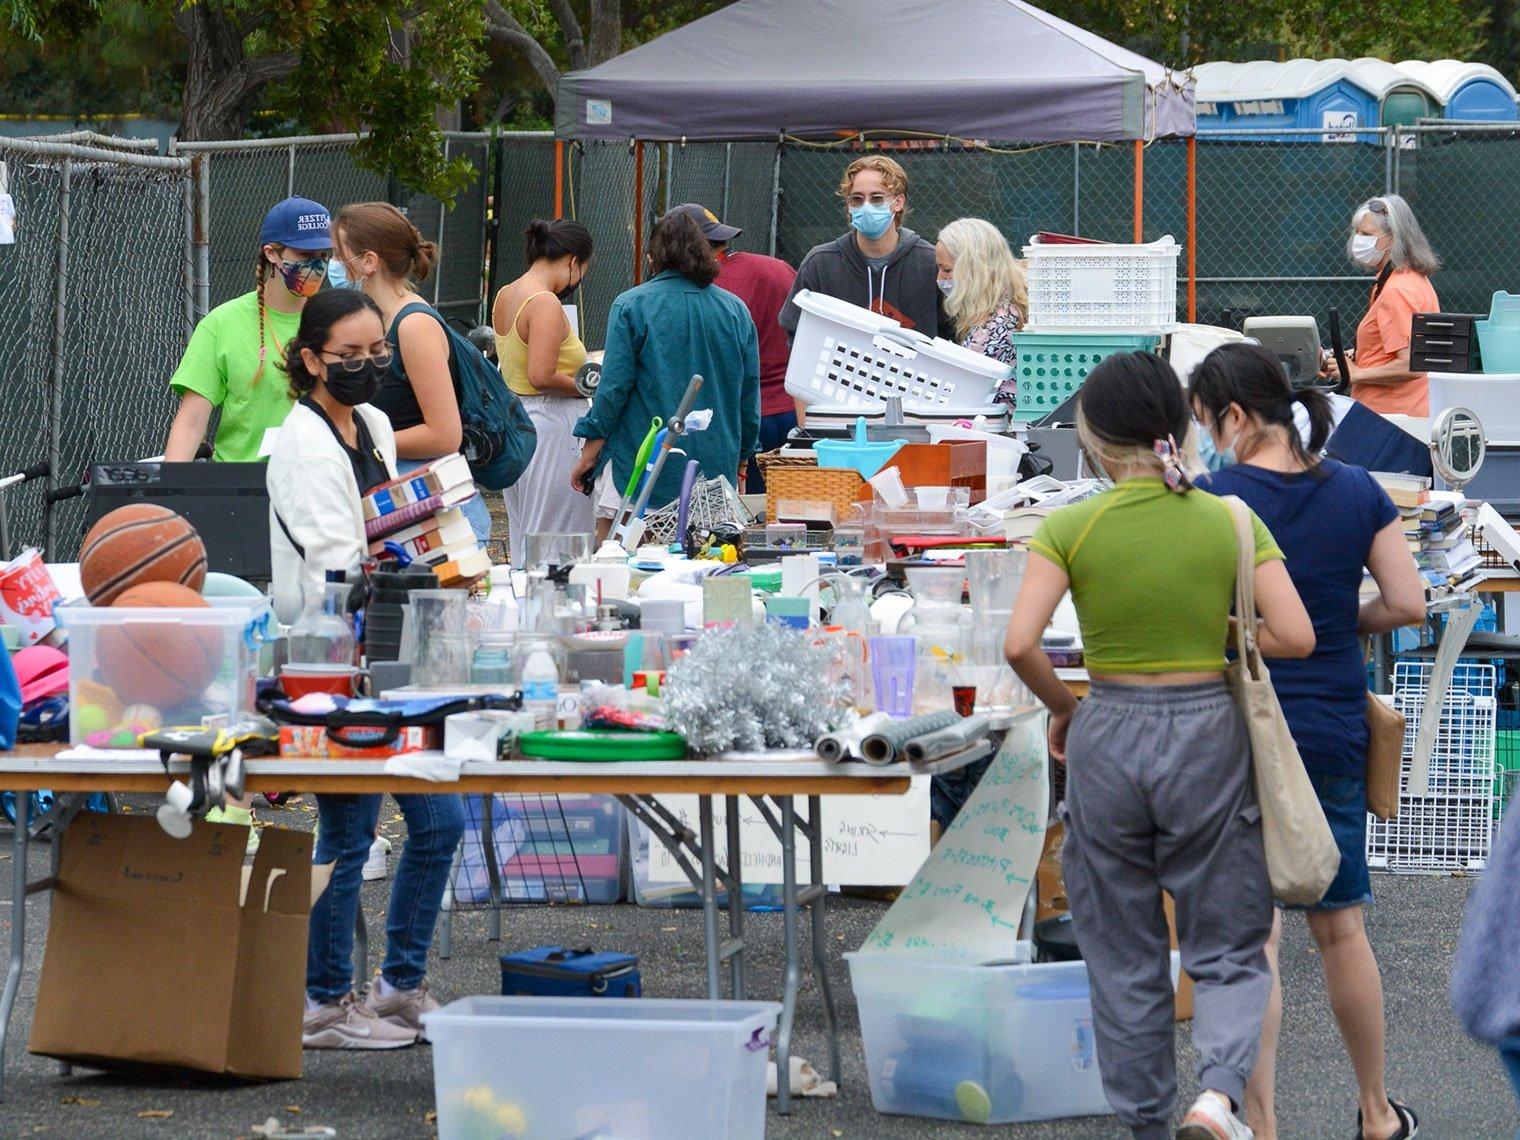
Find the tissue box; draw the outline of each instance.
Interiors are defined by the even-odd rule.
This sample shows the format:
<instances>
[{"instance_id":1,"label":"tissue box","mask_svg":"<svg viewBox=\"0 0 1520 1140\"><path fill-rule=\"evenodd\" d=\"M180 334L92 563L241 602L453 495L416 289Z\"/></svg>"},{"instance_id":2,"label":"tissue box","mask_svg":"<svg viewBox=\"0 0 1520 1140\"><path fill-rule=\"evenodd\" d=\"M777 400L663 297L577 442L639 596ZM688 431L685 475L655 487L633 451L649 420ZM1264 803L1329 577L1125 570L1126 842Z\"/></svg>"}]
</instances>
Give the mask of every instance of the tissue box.
<instances>
[{"instance_id":1,"label":"tissue box","mask_svg":"<svg viewBox=\"0 0 1520 1140\"><path fill-rule=\"evenodd\" d=\"M396 740L384 745L345 745L329 738L323 726L282 725L280 729L280 755L291 757L345 759L386 759L392 756L406 753L435 750L440 747L440 732L437 726L407 726L400 729ZM358 730L359 732L372 734L374 730Z\"/></svg>"},{"instance_id":2,"label":"tissue box","mask_svg":"<svg viewBox=\"0 0 1520 1140\"><path fill-rule=\"evenodd\" d=\"M521 735L536 729L535 713L528 711L480 710L449 715L444 721L444 753L449 759L463 762L474 761L505 761L515 756Z\"/></svg>"}]
</instances>

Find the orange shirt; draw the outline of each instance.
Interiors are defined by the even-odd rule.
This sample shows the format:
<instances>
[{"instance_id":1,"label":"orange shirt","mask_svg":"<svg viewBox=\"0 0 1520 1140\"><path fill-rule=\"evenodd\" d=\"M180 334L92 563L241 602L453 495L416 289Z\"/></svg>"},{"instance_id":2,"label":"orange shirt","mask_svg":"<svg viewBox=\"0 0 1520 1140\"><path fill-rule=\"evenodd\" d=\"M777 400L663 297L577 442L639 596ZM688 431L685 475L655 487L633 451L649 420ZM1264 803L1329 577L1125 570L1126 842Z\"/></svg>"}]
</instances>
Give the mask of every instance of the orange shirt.
<instances>
[{"instance_id":1,"label":"orange shirt","mask_svg":"<svg viewBox=\"0 0 1520 1140\"><path fill-rule=\"evenodd\" d=\"M1398 353L1410 346L1412 317L1416 313L1440 311L1437 296L1428 277L1414 270L1404 269L1391 274L1381 292L1371 302L1368 310L1357 330L1355 364L1362 368L1377 368L1394 362ZM1425 374L1418 374L1412 379L1396 386L1352 383L1351 396L1378 414L1399 414L1422 417L1429 415L1428 386Z\"/></svg>"}]
</instances>

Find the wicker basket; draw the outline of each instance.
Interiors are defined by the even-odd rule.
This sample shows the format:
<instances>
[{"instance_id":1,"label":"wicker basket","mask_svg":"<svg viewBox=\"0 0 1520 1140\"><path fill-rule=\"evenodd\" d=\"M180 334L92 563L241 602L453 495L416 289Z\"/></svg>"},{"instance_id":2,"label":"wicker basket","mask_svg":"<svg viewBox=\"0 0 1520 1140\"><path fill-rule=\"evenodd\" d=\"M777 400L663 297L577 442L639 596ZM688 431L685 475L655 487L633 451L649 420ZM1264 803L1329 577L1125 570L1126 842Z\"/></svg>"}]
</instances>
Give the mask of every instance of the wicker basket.
<instances>
[{"instance_id":1,"label":"wicker basket","mask_svg":"<svg viewBox=\"0 0 1520 1140\"><path fill-rule=\"evenodd\" d=\"M837 517L844 518L850 507L859 501L868 485L856 470L844 468L819 468L815 464L806 466L786 464L764 468L766 483L766 516L768 520L775 520L778 502L782 499L797 499L829 502L835 506Z\"/></svg>"}]
</instances>

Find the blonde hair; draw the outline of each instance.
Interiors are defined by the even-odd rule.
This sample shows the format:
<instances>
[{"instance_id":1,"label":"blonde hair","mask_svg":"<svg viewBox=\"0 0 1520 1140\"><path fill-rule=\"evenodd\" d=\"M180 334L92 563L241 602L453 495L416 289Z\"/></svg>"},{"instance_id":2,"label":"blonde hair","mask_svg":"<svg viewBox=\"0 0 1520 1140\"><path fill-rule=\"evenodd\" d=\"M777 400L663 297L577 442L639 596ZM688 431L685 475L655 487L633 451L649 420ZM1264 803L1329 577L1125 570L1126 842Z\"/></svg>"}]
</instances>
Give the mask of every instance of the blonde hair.
<instances>
[{"instance_id":1,"label":"blonde hair","mask_svg":"<svg viewBox=\"0 0 1520 1140\"><path fill-rule=\"evenodd\" d=\"M896 212L896 222L900 225L907 212L906 197L908 186L908 177L903 167L895 160L885 155L871 154L854 160L846 170L836 191L838 197L845 200L849 196L854 178L863 171L870 170L880 175L887 193L893 196L902 195L905 199L903 208Z\"/></svg>"},{"instance_id":2,"label":"blonde hair","mask_svg":"<svg viewBox=\"0 0 1520 1140\"><path fill-rule=\"evenodd\" d=\"M996 227L984 219L968 217L952 221L940 231L938 238L954 260L954 285L944 304L945 311L955 322L959 335L963 337L992 317L999 307L1009 303L1017 310L1020 326L1027 319L1028 295L1025 274L1014 258L1006 238Z\"/></svg>"}]
</instances>

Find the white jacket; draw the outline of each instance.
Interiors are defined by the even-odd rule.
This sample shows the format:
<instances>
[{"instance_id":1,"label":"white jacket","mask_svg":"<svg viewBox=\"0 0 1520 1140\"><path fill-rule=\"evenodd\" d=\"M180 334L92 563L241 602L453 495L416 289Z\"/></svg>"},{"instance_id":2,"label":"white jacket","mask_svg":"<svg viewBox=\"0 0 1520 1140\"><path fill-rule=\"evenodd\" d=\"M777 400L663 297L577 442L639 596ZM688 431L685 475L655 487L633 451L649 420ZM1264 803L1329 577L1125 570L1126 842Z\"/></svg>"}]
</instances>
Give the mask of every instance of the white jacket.
<instances>
[{"instance_id":1,"label":"white jacket","mask_svg":"<svg viewBox=\"0 0 1520 1140\"><path fill-rule=\"evenodd\" d=\"M322 587L326 571L349 569L366 556L368 548L361 507L361 493L350 462L330 428L319 415L298 403L292 408L282 426L267 464L266 485L270 501L271 566L275 614L280 622L293 623L301 613L303 586ZM396 477L396 450L393 430L384 412L364 403L353 410L363 420L391 478ZM304 558L292 543L292 536L304 551Z\"/></svg>"}]
</instances>

